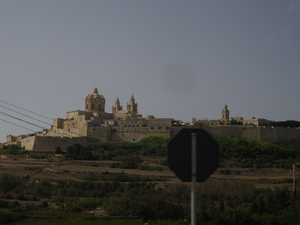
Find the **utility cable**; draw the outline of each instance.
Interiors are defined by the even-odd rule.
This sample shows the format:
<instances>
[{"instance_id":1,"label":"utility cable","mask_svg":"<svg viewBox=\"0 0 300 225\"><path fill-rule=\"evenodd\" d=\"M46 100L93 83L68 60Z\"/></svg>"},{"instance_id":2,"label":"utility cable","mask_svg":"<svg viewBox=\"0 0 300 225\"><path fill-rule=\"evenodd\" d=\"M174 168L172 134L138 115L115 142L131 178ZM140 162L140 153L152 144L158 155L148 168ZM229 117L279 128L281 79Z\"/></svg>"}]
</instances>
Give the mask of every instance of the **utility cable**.
<instances>
[{"instance_id":1,"label":"utility cable","mask_svg":"<svg viewBox=\"0 0 300 225\"><path fill-rule=\"evenodd\" d=\"M27 115L11 109L7 107L0 105L0 107L4 108L11 111L19 114L29 118L37 121L51 126L52 125L48 123L38 119L32 117Z\"/></svg>"},{"instance_id":2,"label":"utility cable","mask_svg":"<svg viewBox=\"0 0 300 225\"><path fill-rule=\"evenodd\" d=\"M39 116L47 119L52 120L51 118L47 117L37 113L31 111L15 105L4 101L2 100L0 100L0 102L2 102L9 105L25 111ZM42 123L52 126L52 125L48 123L19 112L17 111L1 105L0 106L1 107L11 111L19 114ZM1 114L8 116L12 118L26 123L40 128L44 130L45 128L41 126L16 117L10 115L6 113L0 111L0 115ZM82 131L86 132L89 130L85 129L82 129L78 127L73 127L73 129L81 130ZM37 132L30 129L26 128L22 126L16 125L18 124L10 123L12 124L23 128L34 132ZM53 130L51 131L59 135L60 132L57 130ZM94 134L95 136L100 137L105 137L104 135ZM77 137L77 133L69 131L67 131L71 134L75 134Z\"/></svg>"},{"instance_id":3,"label":"utility cable","mask_svg":"<svg viewBox=\"0 0 300 225\"><path fill-rule=\"evenodd\" d=\"M0 120L13 125L17 126L30 131L35 132L37 131L35 131L30 129L19 125L5 120L4 119L0 119Z\"/></svg>"},{"instance_id":4,"label":"utility cable","mask_svg":"<svg viewBox=\"0 0 300 225\"><path fill-rule=\"evenodd\" d=\"M19 109L21 109L27 112L30 112L31 113L47 119L52 120L51 118L47 117L37 113L31 111L18 106L12 104L4 101L2 100L0 100L0 102L2 102L11 106L15 107Z\"/></svg>"},{"instance_id":5,"label":"utility cable","mask_svg":"<svg viewBox=\"0 0 300 225\"><path fill-rule=\"evenodd\" d=\"M24 120L10 115L1 111L0 110L0 114L5 115L14 119L24 122L33 126L40 127L38 128L45 129L44 127L43 127L30 122Z\"/></svg>"}]
</instances>

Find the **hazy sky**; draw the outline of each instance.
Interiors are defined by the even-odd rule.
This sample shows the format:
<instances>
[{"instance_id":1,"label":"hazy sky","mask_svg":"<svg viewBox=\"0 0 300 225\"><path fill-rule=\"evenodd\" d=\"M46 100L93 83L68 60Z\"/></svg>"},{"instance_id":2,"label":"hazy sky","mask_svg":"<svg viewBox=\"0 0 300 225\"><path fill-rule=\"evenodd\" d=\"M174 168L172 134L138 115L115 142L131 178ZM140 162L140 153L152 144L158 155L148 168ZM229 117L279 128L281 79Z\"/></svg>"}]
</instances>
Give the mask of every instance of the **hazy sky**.
<instances>
[{"instance_id":1,"label":"hazy sky","mask_svg":"<svg viewBox=\"0 0 300 225\"><path fill-rule=\"evenodd\" d=\"M96 85L99 91L106 99L106 112L110 112L117 96L124 107L133 93L138 104L138 112L144 116L153 115L157 118L172 118L190 122L193 116L198 119L220 119L223 106L227 102L231 117L241 116L245 119L252 117L263 118L277 121L288 120L300 120L300 0L254 0L250 1L232 0L179 0L52 0L1 0L0 5L0 94L0 100L50 118L66 118L66 112L79 109L84 111L84 100ZM52 121L4 103L0 101L0 141L4 143L7 134L19 135L42 129L17 119L21 119L48 128ZM44 124L9 110L9 108L45 122ZM25 128L13 125L4 121L16 124ZM9 117L6 113L16 118Z\"/></svg>"}]
</instances>

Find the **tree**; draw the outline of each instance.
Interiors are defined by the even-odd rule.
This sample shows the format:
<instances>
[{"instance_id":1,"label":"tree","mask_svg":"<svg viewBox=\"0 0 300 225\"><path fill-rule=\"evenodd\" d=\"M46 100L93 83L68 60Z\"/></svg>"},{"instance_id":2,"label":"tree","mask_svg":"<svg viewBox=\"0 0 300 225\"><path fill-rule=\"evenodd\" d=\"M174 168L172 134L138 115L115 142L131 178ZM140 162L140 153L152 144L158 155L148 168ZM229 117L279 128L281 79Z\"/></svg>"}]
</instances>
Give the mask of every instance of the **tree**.
<instances>
[{"instance_id":1,"label":"tree","mask_svg":"<svg viewBox=\"0 0 300 225\"><path fill-rule=\"evenodd\" d=\"M59 145L56 149L55 154L63 154L62 150L60 146Z\"/></svg>"},{"instance_id":2,"label":"tree","mask_svg":"<svg viewBox=\"0 0 300 225\"><path fill-rule=\"evenodd\" d=\"M232 118L230 121L230 125L242 125L244 124L240 121L238 121Z\"/></svg>"}]
</instances>

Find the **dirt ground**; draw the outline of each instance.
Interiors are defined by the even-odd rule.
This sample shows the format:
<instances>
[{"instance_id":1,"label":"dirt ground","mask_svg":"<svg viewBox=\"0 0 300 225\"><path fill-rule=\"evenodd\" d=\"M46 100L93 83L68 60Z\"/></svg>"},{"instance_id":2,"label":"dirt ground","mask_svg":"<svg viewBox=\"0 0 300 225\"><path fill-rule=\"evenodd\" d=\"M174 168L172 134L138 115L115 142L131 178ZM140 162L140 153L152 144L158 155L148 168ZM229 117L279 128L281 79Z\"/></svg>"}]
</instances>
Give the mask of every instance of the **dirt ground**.
<instances>
[{"instance_id":1,"label":"dirt ground","mask_svg":"<svg viewBox=\"0 0 300 225\"><path fill-rule=\"evenodd\" d=\"M144 162L142 163L148 166L163 167L163 171L150 171L131 169L110 168L111 161L61 161L62 157L58 155L50 159L35 159L17 156L5 155L0 155L0 173L9 173L21 177L26 177L31 180L73 180L80 181L90 174L100 174L107 171L111 173L124 172L128 174L132 174L155 177L165 180L166 183L181 182L167 166L162 166L158 163L162 158L143 157ZM229 179L250 181L259 187L269 187L273 188L277 186L287 185L292 187L293 176L292 173L292 169L274 169L236 168L218 168L210 178L223 179Z\"/></svg>"}]
</instances>

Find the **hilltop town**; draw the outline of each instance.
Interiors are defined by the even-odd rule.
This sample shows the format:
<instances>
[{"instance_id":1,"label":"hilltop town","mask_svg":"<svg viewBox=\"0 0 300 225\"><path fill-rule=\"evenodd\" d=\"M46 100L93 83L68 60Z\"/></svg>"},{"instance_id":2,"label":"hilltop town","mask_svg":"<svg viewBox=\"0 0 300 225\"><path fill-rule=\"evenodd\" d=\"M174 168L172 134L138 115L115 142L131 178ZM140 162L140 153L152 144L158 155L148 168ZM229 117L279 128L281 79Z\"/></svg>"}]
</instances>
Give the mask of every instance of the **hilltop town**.
<instances>
[{"instance_id":1,"label":"hilltop town","mask_svg":"<svg viewBox=\"0 0 300 225\"><path fill-rule=\"evenodd\" d=\"M241 117L234 117L230 118L230 112L226 103L221 112L221 118L216 120L198 120L194 118L189 122L185 122L171 118L156 118L151 115L145 117L138 113L138 104L132 94L125 108L120 103L118 97L111 109L111 113L105 112L105 105L106 101L103 95L99 94L97 88L94 88L93 92L85 97L85 109L67 112L65 118L54 118L51 129L39 131L38 133L16 136L8 135L6 144L15 144L28 150L54 149L57 147L65 148L69 145L77 142L84 143L91 141L138 141L145 137L154 136L161 136L165 138L170 138L177 134L183 127L189 127L193 128L204 129L216 138L221 137L231 137L240 136L258 140L269 141L300 139L300 129L291 129L269 126L273 122L266 119L252 117L248 121Z\"/></svg>"}]
</instances>

